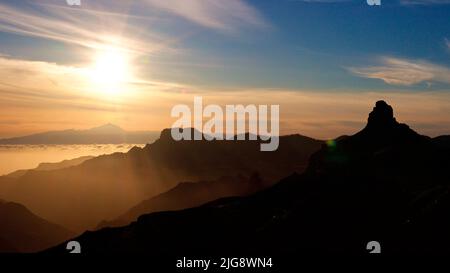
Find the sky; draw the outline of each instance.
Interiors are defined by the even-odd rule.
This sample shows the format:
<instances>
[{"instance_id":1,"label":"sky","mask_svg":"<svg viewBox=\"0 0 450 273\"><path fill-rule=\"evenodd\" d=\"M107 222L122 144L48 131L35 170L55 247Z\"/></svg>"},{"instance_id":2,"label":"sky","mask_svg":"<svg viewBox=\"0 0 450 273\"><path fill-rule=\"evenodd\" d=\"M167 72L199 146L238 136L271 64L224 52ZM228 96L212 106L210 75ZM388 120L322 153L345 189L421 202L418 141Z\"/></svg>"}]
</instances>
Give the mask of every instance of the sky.
<instances>
[{"instance_id":1,"label":"sky","mask_svg":"<svg viewBox=\"0 0 450 273\"><path fill-rule=\"evenodd\" d=\"M381 0L381 6L369 6L365 0L163 0L120 1L102 0L81 0L81 6L69 6L65 0L17 1L0 0L0 138L52 130L90 128L106 123L114 123L128 130L158 130L170 127L174 120L170 115L171 108L179 103L192 105L194 96L203 96L205 104L280 104L280 133L298 133L324 139L357 132L363 126L376 100L383 99L393 106L398 120L406 123L421 133L433 136L450 133L450 0Z\"/></svg>"}]
</instances>

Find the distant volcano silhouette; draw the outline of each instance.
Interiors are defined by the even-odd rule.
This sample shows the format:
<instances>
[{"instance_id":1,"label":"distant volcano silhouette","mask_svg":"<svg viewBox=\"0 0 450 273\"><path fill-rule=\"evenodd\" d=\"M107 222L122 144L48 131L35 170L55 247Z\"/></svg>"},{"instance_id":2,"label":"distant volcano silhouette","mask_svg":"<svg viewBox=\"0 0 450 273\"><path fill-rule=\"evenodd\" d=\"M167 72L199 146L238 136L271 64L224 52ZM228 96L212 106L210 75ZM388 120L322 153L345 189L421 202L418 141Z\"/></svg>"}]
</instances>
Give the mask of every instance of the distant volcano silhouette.
<instances>
[{"instance_id":1,"label":"distant volcano silhouette","mask_svg":"<svg viewBox=\"0 0 450 273\"><path fill-rule=\"evenodd\" d=\"M235 254L274 253L319 254L342 253L361 254L368 253L365 247L369 241L376 240L381 244L383 253L396 254L450 253L450 174L448 170L450 166L449 149L429 138L418 134L404 124L399 123L395 120L392 107L380 100L369 115L367 126L355 135L338 139L325 145L311 157L308 169L302 174L292 174L266 190L247 197L222 199L196 208L173 212L163 212L144 215L129 226L86 233L76 239L85 247L87 254L104 253L143 253L184 255L197 254ZM64 244L48 252L65 253Z\"/></svg>"}]
</instances>

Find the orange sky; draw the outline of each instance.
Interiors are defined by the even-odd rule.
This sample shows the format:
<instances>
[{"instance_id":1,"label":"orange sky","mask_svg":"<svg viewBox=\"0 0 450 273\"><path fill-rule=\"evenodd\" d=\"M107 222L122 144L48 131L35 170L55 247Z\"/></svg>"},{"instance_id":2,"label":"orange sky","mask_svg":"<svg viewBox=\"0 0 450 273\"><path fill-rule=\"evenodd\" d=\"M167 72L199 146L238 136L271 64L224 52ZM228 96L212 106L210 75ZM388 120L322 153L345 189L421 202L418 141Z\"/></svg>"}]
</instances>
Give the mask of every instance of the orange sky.
<instances>
[{"instance_id":1,"label":"orange sky","mask_svg":"<svg viewBox=\"0 0 450 273\"><path fill-rule=\"evenodd\" d=\"M436 63L421 56L389 56L398 50L396 40L381 43L394 46L392 50L364 52L365 48L351 47L345 55L334 51L340 41L345 44L371 39L370 33L360 32L357 40L354 33L334 33L333 48L329 48L328 36L307 49L300 43L320 36L311 34L306 26L312 22L315 29L325 31L342 20L326 22L306 21L307 24L289 25L291 29L285 29L284 17L307 11L313 5L290 6L302 1L285 1L284 6L290 13L271 15L275 10L256 1L252 2L239 0L227 1L176 0L158 1L86 1L81 7L68 7L65 2L49 1L8 1L0 4L0 138L24 135L52 130L85 129L108 123L113 123L127 130L159 130L170 127L175 120L170 115L172 107L178 104L192 105L194 96L203 96L204 104L275 104L280 105L280 134L297 133L323 139L354 133L363 127L369 113L377 100L383 99L393 106L398 120L408 124L421 133L433 136L450 133L450 68L444 63ZM448 59L450 43L438 30L435 34L438 38L425 44L435 46L434 51ZM336 27L336 32L354 28ZM410 41L410 46L423 44ZM381 35L389 30L382 28ZM389 39L397 36L386 34ZM271 4L282 6L276 1Z\"/></svg>"},{"instance_id":2,"label":"orange sky","mask_svg":"<svg viewBox=\"0 0 450 273\"><path fill-rule=\"evenodd\" d=\"M35 62L1 58L0 63L0 93L0 137L23 135L50 130L57 130L73 128L82 129L93 127L110 122L129 130L160 130L171 126L175 119L170 117L171 108L177 104L186 104L193 107L193 96L198 95L204 96L203 103L224 105L229 104L280 104L280 130L282 134L295 132L322 139L357 132L363 125L376 100L384 99L394 107L397 119L410 125L421 133L430 135L449 134L450 116L440 114L450 112L450 94L443 92L428 92L382 91L338 92L318 90L246 89L209 89L172 83L152 82L126 83L121 86L121 91L114 93L107 93L97 90L95 85L85 76L82 68L69 67L43 62Z\"/></svg>"}]
</instances>

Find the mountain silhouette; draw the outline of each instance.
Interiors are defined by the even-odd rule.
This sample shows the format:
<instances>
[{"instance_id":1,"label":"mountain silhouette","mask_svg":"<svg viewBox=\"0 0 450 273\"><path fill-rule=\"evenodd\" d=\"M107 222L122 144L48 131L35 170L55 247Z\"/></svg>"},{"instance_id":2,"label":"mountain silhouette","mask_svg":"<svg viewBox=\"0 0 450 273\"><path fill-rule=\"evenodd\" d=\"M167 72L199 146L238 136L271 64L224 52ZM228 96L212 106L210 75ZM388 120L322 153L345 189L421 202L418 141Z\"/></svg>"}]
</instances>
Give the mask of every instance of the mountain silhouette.
<instances>
[{"instance_id":1,"label":"mountain silhouette","mask_svg":"<svg viewBox=\"0 0 450 273\"><path fill-rule=\"evenodd\" d=\"M93 156L84 156L80 157L68 160L64 160L60 162L52 163L41 163L35 168L31 170L38 171L45 171L56 170L78 165L82 163L87 160L94 158ZM18 170L9 174L5 175L8 177L13 178L18 178L22 176L27 173L31 169L28 169L24 170Z\"/></svg>"},{"instance_id":2,"label":"mountain silhouette","mask_svg":"<svg viewBox=\"0 0 450 273\"><path fill-rule=\"evenodd\" d=\"M0 200L0 252L36 252L48 248L61 242L74 235L74 233L70 232L62 227L51 223L35 215L22 205L15 203L7 202Z\"/></svg>"},{"instance_id":3,"label":"mountain silhouette","mask_svg":"<svg viewBox=\"0 0 450 273\"><path fill-rule=\"evenodd\" d=\"M110 123L95 127L88 130L91 133L124 133L125 131L121 128L117 126Z\"/></svg>"},{"instance_id":4,"label":"mountain silhouette","mask_svg":"<svg viewBox=\"0 0 450 273\"><path fill-rule=\"evenodd\" d=\"M111 221L104 221L96 228L124 226L136 220L141 215L159 211L168 211L184 209L201 205L214 200L225 197L244 196L248 195L262 189L261 185L264 183L257 173L247 177L242 176L234 177L222 177L218 180L212 181L186 182L180 183L172 189L166 192L141 202L122 215Z\"/></svg>"},{"instance_id":5,"label":"mountain silhouette","mask_svg":"<svg viewBox=\"0 0 450 273\"><path fill-rule=\"evenodd\" d=\"M382 253L397 254L450 253L450 219L449 170L450 166L449 150L437 144L431 138L418 134L407 126L396 121L391 107L385 101L379 101L370 114L366 127L354 135L327 142L312 156L307 170L302 174L292 174L269 188L249 196L222 199L194 208L179 211L159 212L140 216L137 221L125 227L107 228L93 232L87 232L75 239L83 245L86 254L107 253L132 253L190 255L236 255L277 253L316 254L346 253L359 254L367 253L366 244L370 241L378 241L382 247ZM47 251L51 253L65 253L64 244Z\"/></svg>"},{"instance_id":6,"label":"mountain silhouette","mask_svg":"<svg viewBox=\"0 0 450 273\"><path fill-rule=\"evenodd\" d=\"M450 135L443 135L445 136L440 136L433 138L433 142L437 145L442 148L450 148Z\"/></svg>"},{"instance_id":7,"label":"mountain silhouette","mask_svg":"<svg viewBox=\"0 0 450 273\"><path fill-rule=\"evenodd\" d=\"M170 128L162 131L159 139L143 148L135 147L128 152L101 156L85 161L79 165L57 170L43 171L31 170L19 178L0 183L0 197L23 204L42 217L77 232L95 228L103 220L114 219L142 201L156 196L173 188L181 182L214 181L224 176L233 177L243 176L248 177L255 173L259 174L264 184L260 185L261 189L271 185L283 177L295 171L301 172L306 169L308 158L321 147L323 142L299 135L281 136L279 150L271 152L260 152L260 141L190 141L186 140L174 141L170 134ZM229 194L224 191L224 197Z\"/></svg>"},{"instance_id":8,"label":"mountain silhouette","mask_svg":"<svg viewBox=\"0 0 450 273\"><path fill-rule=\"evenodd\" d=\"M52 131L19 137L0 139L0 144L6 145L19 144L57 144L61 145L66 144L120 144L124 143L135 144L144 144L152 142L158 138L159 132L147 131L128 132L113 124L107 124L86 130L73 130L73 129L58 131Z\"/></svg>"}]
</instances>

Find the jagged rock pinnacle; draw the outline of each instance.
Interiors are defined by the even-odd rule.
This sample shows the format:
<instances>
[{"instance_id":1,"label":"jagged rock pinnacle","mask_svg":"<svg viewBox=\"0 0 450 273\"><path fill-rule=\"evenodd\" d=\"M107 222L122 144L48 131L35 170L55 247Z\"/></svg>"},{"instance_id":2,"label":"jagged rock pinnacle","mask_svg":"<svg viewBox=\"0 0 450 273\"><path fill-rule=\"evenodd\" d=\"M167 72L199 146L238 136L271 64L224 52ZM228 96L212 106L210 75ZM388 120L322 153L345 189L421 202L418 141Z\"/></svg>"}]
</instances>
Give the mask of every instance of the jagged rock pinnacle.
<instances>
[{"instance_id":1,"label":"jagged rock pinnacle","mask_svg":"<svg viewBox=\"0 0 450 273\"><path fill-rule=\"evenodd\" d=\"M394 116L393 112L393 108L384 101L380 100L382 101L377 101L375 106L372 111L369 115L367 127L370 128L391 127L390 126L397 124L397 122Z\"/></svg>"}]
</instances>

